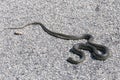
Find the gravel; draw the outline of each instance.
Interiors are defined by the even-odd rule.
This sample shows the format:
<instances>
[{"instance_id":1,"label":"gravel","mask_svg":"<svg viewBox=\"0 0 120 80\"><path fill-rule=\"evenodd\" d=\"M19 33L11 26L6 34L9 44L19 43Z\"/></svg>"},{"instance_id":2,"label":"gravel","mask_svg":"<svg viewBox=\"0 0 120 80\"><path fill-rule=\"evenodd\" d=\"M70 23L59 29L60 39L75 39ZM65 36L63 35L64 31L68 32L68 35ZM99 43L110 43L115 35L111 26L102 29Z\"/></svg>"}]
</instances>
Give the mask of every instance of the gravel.
<instances>
[{"instance_id":1,"label":"gravel","mask_svg":"<svg viewBox=\"0 0 120 80\"><path fill-rule=\"evenodd\" d=\"M119 24L120 18L120 0L0 0L0 80L120 80L120 53L119 55L120 47L120 22ZM80 35L86 33L88 33L94 36L94 42L100 44L107 46L110 50L110 57L105 61L101 61L92 59L89 52L85 51L86 59L84 62L77 65L74 65L67 62L66 60L69 56L76 58L78 57L70 53L68 49L71 49L74 44L79 43L84 43L84 40L72 41L74 40L64 40L56 38L45 33L39 25L30 25L30 26L20 30L13 30L5 29L3 28L17 27L21 27L28 23L35 22L35 21L43 23L47 28L53 31L73 35ZM20 33L20 35L16 35L13 33Z\"/></svg>"}]
</instances>

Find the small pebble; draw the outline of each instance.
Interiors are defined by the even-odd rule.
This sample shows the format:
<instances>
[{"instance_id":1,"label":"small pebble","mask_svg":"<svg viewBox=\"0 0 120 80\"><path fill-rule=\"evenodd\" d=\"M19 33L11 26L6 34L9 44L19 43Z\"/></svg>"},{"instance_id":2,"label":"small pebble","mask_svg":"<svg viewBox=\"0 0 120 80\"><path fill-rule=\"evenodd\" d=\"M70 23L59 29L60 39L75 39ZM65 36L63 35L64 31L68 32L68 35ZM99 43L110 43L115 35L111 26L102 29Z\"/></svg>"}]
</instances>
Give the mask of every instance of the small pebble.
<instances>
[{"instance_id":1,"label":"small pebble","mask_svg":"<svg viewBox=\"0 0 120 80\"><path fill-rule=\"evenodd\" d=\"M95 11L100 11L99 5L97 5L97 8L96 6Z\"/></svg>"},{"instance_id":2,"label":"small pebble","mask_svg":"<svg viewBox=\"0 0 120 80\"><path fill-rule=\"evenodd\" d=\"M22 32L16 32L13 34L18 35L22 35Z\"/></svg>"}]
</instances>

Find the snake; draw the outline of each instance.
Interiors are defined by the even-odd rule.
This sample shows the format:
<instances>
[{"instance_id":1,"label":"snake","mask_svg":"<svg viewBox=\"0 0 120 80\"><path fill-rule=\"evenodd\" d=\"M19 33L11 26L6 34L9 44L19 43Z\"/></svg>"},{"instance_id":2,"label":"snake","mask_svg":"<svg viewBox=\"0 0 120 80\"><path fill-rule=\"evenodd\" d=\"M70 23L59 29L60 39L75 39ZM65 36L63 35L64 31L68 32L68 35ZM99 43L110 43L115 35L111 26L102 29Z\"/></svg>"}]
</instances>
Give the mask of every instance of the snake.
<instances>
[{"instance_id":1,"label":"snake","mask_svg":"<svg viewBox=\"0 0 120 80\"><path fill-rule=\"evenodd\" d=\"M12 28L7 28L10 29L22 29L30 25L40 25L43 30L50 35L55 37L58 38L66 40L77 40L84 39L88 41L85 43L78 43L74 45L73 45L72 49L72 53L77 55L78 57L79 55L79 60L75 60L71 57L70 57L65 61L67 61L72 64L77 64L82 63L85 59L85 57L86 59L85 54L82 50L86 50L90 52L92 56L93 58L94 56L94 59L102 61L105 61L109 56L109 50L107 46L106 48L106 46L94 43L93 42L94 37L90 34L82 34L81 36L69 35L65 34L52 31L45 27L44 24L43 24L40 22L31 22L33 23L29 23L23 26L24 27ZM16 34L15 32L14 34ZM102 53L99 53L100 52Z\"/></svg>"}]
</instances>

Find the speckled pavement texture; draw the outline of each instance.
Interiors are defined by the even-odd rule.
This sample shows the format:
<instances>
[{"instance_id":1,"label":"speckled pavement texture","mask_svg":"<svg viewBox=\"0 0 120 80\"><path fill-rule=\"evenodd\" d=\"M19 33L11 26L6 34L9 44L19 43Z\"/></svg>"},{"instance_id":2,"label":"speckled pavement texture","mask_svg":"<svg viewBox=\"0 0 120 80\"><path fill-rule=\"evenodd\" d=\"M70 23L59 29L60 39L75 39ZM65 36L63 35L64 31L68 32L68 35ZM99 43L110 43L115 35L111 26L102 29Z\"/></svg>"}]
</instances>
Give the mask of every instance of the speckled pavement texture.
<instances>
[{"instance_id":1,"label":"speckled pavement texture","mask_svg":"<svg viewBox=\"0 0 120 80\"><path fill-rule=\"evenodd\" d=\"M120 80L120 0L0 0L0 80ZM77 43L84 43L86 40L80 40L76 41L70 40L69 41L56 38L49 35L43 31L39 25L31 25L21 30L7 30L9 29L4 30L4 28L16 27L20 27L28 23L35 22L33 21L41 22L50 30L66 34L75 35L80 35L86 33L88 33L94 36L94 42L100 44L107 46L110 50L110 57L105 61L101 61L92 59L89 52L85 51L86 59L84 62L77 65L70 64L65 60L69 57L79 58L77 56L69 52L73 45ZM22 33L22 35L14 35L14 32Z\"/></svg>"}]
</instances>

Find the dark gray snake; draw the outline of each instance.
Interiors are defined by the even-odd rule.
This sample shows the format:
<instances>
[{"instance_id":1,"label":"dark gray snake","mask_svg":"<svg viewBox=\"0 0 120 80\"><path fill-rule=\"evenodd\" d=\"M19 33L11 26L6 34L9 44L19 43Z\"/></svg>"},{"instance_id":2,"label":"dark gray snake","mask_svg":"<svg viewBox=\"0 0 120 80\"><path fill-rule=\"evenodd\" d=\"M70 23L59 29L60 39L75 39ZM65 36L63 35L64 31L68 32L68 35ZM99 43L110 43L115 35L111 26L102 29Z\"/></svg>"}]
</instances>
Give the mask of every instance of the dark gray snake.
<instances>
[{"instance_id":1,"label":"dark gray snake","mask_svg":"<svg viewBox=\"0 0 120 80\"><path fill-rule=\"evenodd\" d=\"M109 51L107 47L102 45L96 44L92 42L93 40L93 36L89 34L83 34L82 36L78 36L68 35L60 33L54 32L46 28L42 23L38 22L32 22L34 23L30 23L22 27L16 28L7 28L10 29L22 29L30 25L40 25L44 31L48 33L48 34L53 36L59 38L66 40L75 40L84 39L88 41L84 44L82 43L78 43L73 46L72 50L73 54L75 54L79 56L81 58L78 60L74 60L74 59L70 57L66 60L69 62L73 64L77 64L83 62L85 59L85 55L83 51L80 50L86 50L90 52L91 54L95 59L104 61L105 60L109 57ZM101 54L98 53L101 52Z\"/></svg>"}]
</instances>

